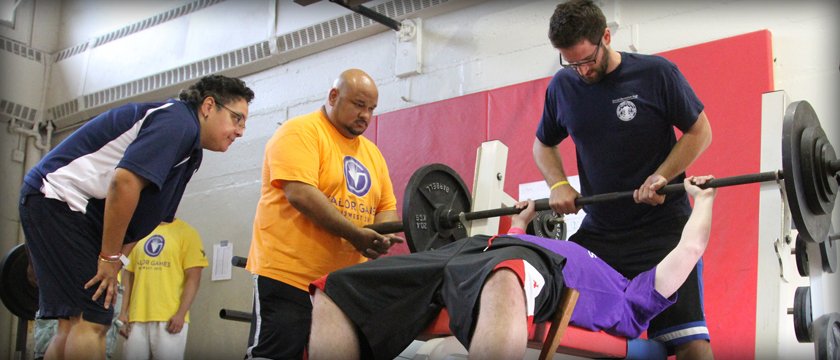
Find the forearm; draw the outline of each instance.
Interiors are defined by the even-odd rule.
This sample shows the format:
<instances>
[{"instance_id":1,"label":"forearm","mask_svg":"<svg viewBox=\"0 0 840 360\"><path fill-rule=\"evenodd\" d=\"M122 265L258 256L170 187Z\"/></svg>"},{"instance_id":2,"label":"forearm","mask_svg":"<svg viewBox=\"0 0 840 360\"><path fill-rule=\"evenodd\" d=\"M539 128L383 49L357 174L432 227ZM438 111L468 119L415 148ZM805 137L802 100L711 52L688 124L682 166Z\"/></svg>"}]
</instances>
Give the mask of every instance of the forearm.
<instances>
[{"instance_id":1,"label":"forearm","mask_svg":"<svg viewBox=\"0 0 840 360\"><path fill-rule=\"evenodd\" d=\"M202 267L193 267L185 270L185 282L183 291L180 300L180 304L177 313L182 316L185 316L195 298L200 285Z\"/></svg>"},{"instance_id":2,"label":"forearm","mask_svg":"<svg viewBox=\"0 0 840 360\"><path fill-rule=\"evenodd\" d=\"M669 181L673 180L676 176L686 171L689 166L695 161L710 144L712 139L711 130L707 118L702 111L696 122L677 142L666 159L655 172Z\"/></svg>"},{"instance_id":3,"label":"forearm","mask_svg":"<svg viewBox=\"0 0 840 360\"><path fill-rule=\"evenodd\" d=\"M712 214L714 198L712 197L704 197L700 198L696 198L694 202L694 206L691 214L683 230L683 237L690 236L696 237L694 243L701 247L700 251L703 251L710 237L712 221Z\"/></svg>"},{"instance_id":4,"label":"forearm","mask_svg":"<svg viewBox=\"0 0 840 360\"><path fill-rule=\"evenodd\" d=\"M121 283L124 287L124 290L122 296L121 312L120 317L126 319L130 321L130 301L133 288L134 273L127 270L123 270L121 279Z\"/></svg>"},{"instance_id":5,"label":"forearm","mask_svg":"<svg viewBox=\"0 0 840 360\"><path fill-rule=\"evenodd\" d=\"M396 210L388 210L386 211L382 211L376 214L374 220L374 224L386 222L393 222L400 221Z\"/></svg>"},{"instance_id":6,"label":"forearm","mask_svg":"<svg viewBox=\"0 0 840 360\"><path fill-rule=\"evenodd\" d=\"M114 255L120 253L128 226L132 218L138 204L141 191L145 186L148 181L127 170L118 168L110 185L106 196L103 226L103 235L101 249L101 253L107 255Z\"/></svg>"},{"instance_id":7,"label":"forearm","mask_svg":"<svg viewBox=\"0 0 840 360\"><path fill-rule=\"evenodd\" d=\"M534 141L533 150L533 154L536 165L539 170L548 184L550 186L558 182L567 180L567 178L563 168L562 158L556 147L547 146L538 139Z\"/></svg>"},{"instance_id":8,"label":"forearm","mask_svg":"<svg viewBox=\"0 0 840 360\"><path fill-rule=\"evenodd\" d=\"M357 243L361 237L360 228L342 215L330 202L325 195L313 186L297 182L283 182L283 188L292 206L314 224L326 230L335 235L347 240L358 248L364 247Z\"/></svg>"}]
</instances>

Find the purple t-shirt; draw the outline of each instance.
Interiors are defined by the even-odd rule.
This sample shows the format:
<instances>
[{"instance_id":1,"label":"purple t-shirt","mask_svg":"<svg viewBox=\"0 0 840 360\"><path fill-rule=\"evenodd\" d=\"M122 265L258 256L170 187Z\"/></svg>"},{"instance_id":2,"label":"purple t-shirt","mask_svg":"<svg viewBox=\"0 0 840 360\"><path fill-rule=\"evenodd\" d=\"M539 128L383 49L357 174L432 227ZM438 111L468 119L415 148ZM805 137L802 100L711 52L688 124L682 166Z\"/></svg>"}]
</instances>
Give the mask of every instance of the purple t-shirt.
<instances>
[{"instance_id":1,"label":"purple t-shirt","mask_svg":"<svg viewBox=\"0 0 840 360\"><path fill-rule=\"evenodd\" d=\"M654 287L656 268L642 273L632 280L628 280L591 252L577 244L569 241L561 241L528 235L508 235L537 245L567 258L563 273L566 286L579 291L580 295L570 321L572 325L595 331L602 330L612 335L636 338L647 329L650 320L676 301L677 297L676 293L667 299L657 292Z\"/></svg>"}]
</instances>

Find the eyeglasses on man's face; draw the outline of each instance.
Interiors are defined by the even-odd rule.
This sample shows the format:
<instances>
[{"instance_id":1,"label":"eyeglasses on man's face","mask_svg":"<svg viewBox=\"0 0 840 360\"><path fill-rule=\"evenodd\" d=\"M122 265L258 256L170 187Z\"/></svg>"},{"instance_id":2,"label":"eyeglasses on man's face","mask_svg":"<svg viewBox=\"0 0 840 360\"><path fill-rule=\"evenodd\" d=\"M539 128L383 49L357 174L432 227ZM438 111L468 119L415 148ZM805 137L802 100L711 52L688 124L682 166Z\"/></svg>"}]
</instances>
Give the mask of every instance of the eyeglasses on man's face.
<instances>
[{"instance_id":1,"label":"eyeglasses on man's face","mask_svg":"<svg viewBox=\"0 0 840 360\"><path fill-rule=\"evenodd\" d=\"M216 102L216 104L228 111L233 115L233 119L237 128L237 130L243 130L247 127L243 124L245 119L244 115L234 111L219 102Z\"/></svg>"},{"instance_id":2,"label":"eyeglasses on man's face","mask_svg":"<svg viewBox=\"0 0 840 360\"><path fill-rule=\"evenodd\" d=\"M561 53L560 56L560 63L562 67L567 68L572 68L577 71L581 66L590 66L596 62L597 60L602 40L599 40L598 45L597 43L596 50L589 60L581 61L573 63L567 63L563 58Z\"/></svg>"}]
</instances>

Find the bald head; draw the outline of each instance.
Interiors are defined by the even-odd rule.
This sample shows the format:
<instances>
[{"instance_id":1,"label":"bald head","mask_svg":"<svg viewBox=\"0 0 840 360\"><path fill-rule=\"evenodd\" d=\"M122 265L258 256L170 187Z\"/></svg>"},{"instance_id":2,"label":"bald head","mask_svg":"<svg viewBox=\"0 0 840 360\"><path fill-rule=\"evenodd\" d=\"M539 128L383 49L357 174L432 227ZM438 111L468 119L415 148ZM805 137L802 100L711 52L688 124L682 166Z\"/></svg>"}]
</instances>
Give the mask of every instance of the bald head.
<instances>
[{"instance_id":1,"label":"bald head","mask_svg":"<svg viewBox=\"0 0 840 360\"><path fill-rule=\"evenodd\" d=\"M362 134L367 128L371 120L373 111L376 107L378 102L378 90L372 78L362 70L356 69L343 71L334 82L324 106L324 112L331 124L345 137L352 139Z\"/></svg>"},{"instance_id":2,"label":"bald head","mask_svg":"<svg viewBox=\"0 0 840 360\"><path fill-rule=\"evenodd\" d=\"M341 73L338 78L337 77L333 83L333 88L343 91L358 89L362 91L369 91L378 96L378 90L372 78L362 70L356 69L350 69Z\"/></svg>"}]
</instances>

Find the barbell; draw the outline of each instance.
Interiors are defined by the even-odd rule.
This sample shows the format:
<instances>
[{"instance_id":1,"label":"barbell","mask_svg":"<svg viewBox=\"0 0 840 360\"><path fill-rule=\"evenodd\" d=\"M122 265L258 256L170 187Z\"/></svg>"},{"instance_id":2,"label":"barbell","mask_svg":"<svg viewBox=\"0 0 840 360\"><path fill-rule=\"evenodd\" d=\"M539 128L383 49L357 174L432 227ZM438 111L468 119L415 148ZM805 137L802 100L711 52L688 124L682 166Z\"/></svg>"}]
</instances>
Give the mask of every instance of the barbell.
<instances>
[{"instance_id":1,"label":"barbell","mask_svg":"<svg viewBox=\"0 0 840 360\"><path fill-rule=\"evenodd\" d=\"M784 115L782 143L783 169L774 171L720 178L706 182L701 188L716 188L772 181L784 180L784 187L792 218L802 238L810 242L821 243L826 239L837 194L840 163L833 148L827 138L811 105L805 101L798 101L789 105ZM365 226L382 234L404 232L407 244L413 253L437 248L467 236L466 221L517 214L523 210L509 207L471 212L471 195L463 180L454 170L444 164L429 164L418 169L409 179L404 195L401 221L379 223ZM633 190L577 198L574 205L579 206L632 198ZM684 192L684 184L668 184L656 192L663 195ZM550 211L549 199L540 199L536 201L536 211Z\"/></svg>"}]
</instances>

